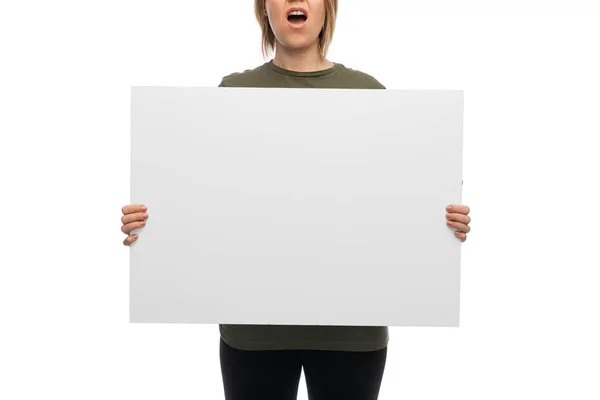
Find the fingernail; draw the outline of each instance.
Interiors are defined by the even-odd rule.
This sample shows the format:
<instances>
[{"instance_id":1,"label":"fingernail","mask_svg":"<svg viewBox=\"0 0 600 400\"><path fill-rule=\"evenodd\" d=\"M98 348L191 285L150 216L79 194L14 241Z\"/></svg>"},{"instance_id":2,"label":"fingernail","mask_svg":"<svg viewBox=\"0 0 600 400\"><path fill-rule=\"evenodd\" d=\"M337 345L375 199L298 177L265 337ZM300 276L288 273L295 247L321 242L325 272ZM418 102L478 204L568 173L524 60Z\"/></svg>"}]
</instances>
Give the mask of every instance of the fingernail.
<instances>
[{"instance_id":1,"label":"fingernail","mask_svg":"<svg viewBox=\"0 0 600 400\"><path fill-rule=\"evenodd\" d=\"M451 206L447 206L446 210L447 208L447 211L451 211Z\"/></svg>"},{"instance_id":2,"label":"fingernail","mask_svg":"<svg viewBox=\"0 0 600 400\"><path fill-rule=\"evenodd\" d=\"M461 234L457 231L453 234L455 234L455 236L459 236Z\"/></svg>"},{"instance_id":3,"label":"fingernail","mask_svg":"<svg viewBox=\"0 0 600 400\"><path fill-rule=\"evenodd\" d=\"M452 224L452 221L447 221L447 224L450 225Z\"/></svg>"},{"instance_id":4,"label":"fingernail","mask_svg":"<svg viewBox=\"0 0 600 400\"><path fill-rule=\"evenodd\" d=\"M134 234L133 236L136 240L138 238L138 234Z\"/></svg>"},{"instance_id":5,"label":"fingernail","mask_svg":"<svg viewBox=\"0 0 600 400\"><path fill-rule=\"evenodd\" d=\"M144 218L147 218L148 216L147 212L146 214L145 212L143 215Z\"/></svg>"},{"instance_id":6,"label":"fingernail","mask_svg":"<svg viewBox=\"0 0 600 400\"><path fill-rule=\"evenodd\" d=\"M139 222L143 225L145 225L146 222L144 221Z\"/></svg>"},{"instance_id":7,"label":"fingernail","mask_svg":"<svg viewBox=\"0 0 600 400\"><path fill-rule=\"evenodd\" d=\"M147 207L145 206L143 206L141 207L142 211L146 211L147 209Z\"/></svg>"}]
</instances>

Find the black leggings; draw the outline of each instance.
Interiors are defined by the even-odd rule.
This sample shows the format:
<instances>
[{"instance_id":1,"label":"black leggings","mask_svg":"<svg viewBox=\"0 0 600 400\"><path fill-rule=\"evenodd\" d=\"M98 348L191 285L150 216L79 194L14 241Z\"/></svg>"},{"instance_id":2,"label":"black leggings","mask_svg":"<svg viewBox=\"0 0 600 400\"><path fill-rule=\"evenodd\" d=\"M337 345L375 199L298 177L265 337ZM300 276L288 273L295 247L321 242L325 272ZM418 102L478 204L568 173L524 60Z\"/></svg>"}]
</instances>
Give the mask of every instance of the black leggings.
<instances>
[{"instance_id":1,"label":"black leggings","mask_svg":"<svg viewBox=\"0 0 600 400\"><path fill-rule=\"evenodd\" d=\"M296 400L302 368L304 368L309 400L377 400L387 357L387 348L378 351L362 352L292 350L258 351L248 351L232 348L221 339L220 348L221 366L226 400Z\"/></svg>"}]
</instances>

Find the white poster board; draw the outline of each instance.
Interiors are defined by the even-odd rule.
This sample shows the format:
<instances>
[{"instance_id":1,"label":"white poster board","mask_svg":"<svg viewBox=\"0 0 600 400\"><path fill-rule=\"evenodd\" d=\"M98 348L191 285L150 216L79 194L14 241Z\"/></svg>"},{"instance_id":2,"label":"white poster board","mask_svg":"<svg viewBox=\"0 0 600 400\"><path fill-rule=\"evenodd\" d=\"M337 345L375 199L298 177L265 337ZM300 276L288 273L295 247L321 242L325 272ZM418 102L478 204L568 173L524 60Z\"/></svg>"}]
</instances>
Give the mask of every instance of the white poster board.
<instances>
[{"instance_id":1,"label":"white poster board","mask_svg":"<svg viewBox=\"0 0 600 400\"><path fill-rule=\"evenodd\" d=\"M446 224L445 205L461 203L463 104L463 91L222 88L174 87L132 87L131 127L131 204L146 204L150 218L130 250L130 321L135 322L322 325L433 326L459 326L460 242Z\"/></svg>"}]
</instances>

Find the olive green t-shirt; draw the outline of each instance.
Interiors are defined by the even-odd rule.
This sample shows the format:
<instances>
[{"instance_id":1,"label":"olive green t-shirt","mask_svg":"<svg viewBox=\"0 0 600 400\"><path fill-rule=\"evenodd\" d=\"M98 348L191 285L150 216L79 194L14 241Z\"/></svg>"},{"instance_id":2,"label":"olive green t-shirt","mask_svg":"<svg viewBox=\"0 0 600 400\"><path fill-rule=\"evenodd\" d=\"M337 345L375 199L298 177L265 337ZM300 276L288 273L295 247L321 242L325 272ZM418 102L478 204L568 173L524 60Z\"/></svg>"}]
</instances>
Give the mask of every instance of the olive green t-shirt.
<instances>
[{"instance_id":1,"label":"olive green t-shirt","mask_svg":"<svg viewBox=\"0 0 600 400\"><path fill-rule=\"evenodd\" d=\"M378 350L388 345L388 327L317 326L242 325L220 325L220 334L224 341L232 347L245 350L282 350L297 349L320 350L364 351ZM272 60L256 68L231 74L223 78L220 87L303 88L377 89L386 89L383 85L370 75L349 68L335 62L333 67L324 70L311 72L300 72L290 71L276 66Z\"/></svg>"}]
</instances>

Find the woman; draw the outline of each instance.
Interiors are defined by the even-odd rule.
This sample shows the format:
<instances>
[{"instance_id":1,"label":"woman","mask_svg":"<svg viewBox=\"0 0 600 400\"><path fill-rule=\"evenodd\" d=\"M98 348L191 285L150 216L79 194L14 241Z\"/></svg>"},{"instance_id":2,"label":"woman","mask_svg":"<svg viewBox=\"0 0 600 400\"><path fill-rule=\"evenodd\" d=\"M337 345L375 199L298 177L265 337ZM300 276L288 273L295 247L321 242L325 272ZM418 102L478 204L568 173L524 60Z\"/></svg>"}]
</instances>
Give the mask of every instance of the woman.
<instances>
[{"instance_id":1,"label":"woman","mask_svg":"<svg viewBox=\"0 0 600 400\"><path fill-rule=\"evenodd\" d=\"M226 400L256 399L265 400L284 400L296 398L302 368L304 368L310 400L350 399L375 400L378 396L386 360L388 337L387 327L270 326L222 325L220 345L221 364ZM337 9L337 0L255 0L255 15L262 29L263 51L265 55L274 50L275 54L272 60L255 69L229 75L223 78L220 86L229 87L341 88L364 89L386 89L377 80L366 74L327 60L326 55L334 31ZM148 216L147 209L144 205L128 205L123 208L122 231L129 236L123 241L128 247L139 237L131 231L143 227ZM445 210L448 226L456 228L455 236L464 243L470 228L469 207L453 205Z\"/></svg>"}]
</instances>

